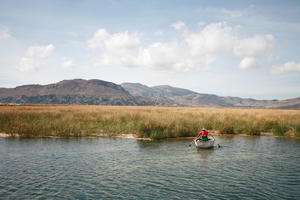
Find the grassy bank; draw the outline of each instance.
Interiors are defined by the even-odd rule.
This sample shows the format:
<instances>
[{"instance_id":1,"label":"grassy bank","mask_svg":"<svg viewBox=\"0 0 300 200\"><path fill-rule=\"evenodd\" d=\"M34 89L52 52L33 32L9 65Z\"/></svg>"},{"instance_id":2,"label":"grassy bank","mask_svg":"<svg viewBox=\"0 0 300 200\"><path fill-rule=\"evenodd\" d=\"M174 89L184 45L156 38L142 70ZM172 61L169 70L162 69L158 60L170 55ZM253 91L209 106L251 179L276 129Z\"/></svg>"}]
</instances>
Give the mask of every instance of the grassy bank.
<instances>
[{"instance_id":1,"label":"grassy bank","mask_svg":"<svg viewBox=\"0 0 300 200\"><path fill-rule=\"evenodd\" d=\"M135 134L139 137L147 137L156 139L178 137L195 136L202 127L213 130L217 130L222 134L240 134L259 135L263 132L273 132L274 135L296 137L300 137L300 111L296 110L276 110L254 109L239 109L193 108L161 107L93 106L65 106L35 105L33 106L0 106L0 132L9 134L13 136L17 134L23 137L43 137L52 136L69 137L101 135Z\"/></svg>"}]
</instances>

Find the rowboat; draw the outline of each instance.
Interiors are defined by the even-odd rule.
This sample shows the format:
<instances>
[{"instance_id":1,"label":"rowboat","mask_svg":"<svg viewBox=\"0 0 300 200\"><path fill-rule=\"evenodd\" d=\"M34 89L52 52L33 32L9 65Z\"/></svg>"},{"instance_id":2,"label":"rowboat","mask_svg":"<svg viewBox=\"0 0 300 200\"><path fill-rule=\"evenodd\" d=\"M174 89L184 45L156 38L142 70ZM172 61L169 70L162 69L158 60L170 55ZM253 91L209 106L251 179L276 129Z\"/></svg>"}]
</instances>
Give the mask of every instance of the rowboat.
<instances>
[{"instance_id":1,"label":"rowboat","mask_svg":"<svg viewBox=\"0 0 300 200\"><path fill-rule=\"evenodd\" d=\"M214 146L215 138L212 136L208 136L209 141L208 139L208 141L203 141L199 139L195 139L194 142L196 147L199 148L206 149L215 147Z\"/></svg>"}]
</instances>

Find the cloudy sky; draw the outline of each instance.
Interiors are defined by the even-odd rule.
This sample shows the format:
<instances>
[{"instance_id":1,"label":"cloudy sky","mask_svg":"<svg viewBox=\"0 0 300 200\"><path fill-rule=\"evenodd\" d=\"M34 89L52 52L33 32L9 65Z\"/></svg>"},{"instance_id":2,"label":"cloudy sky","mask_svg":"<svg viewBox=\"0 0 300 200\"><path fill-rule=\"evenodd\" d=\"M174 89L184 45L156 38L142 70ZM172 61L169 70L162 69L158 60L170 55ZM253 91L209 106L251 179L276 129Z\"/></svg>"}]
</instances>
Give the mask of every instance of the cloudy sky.
<instances>
[{"instance_id":1,"label":"cloudy sky","mask_svg":"<svg viewBox=\"0 0 300 200\"><path fill-rule=\"evenodd\" d=\"M12 87L25 84L47 84L66 79L82 78L87 79L100 79L117 83L128 82L138 82L149 86L160 85L169 85L193 90L202 93L210 93L225 96L236 96L260 99L286 99L300 96L300 1L296 0L219 0L204 1L200 0L83 0L0 0L0 87Z\"/></svg>"}]
</instances>

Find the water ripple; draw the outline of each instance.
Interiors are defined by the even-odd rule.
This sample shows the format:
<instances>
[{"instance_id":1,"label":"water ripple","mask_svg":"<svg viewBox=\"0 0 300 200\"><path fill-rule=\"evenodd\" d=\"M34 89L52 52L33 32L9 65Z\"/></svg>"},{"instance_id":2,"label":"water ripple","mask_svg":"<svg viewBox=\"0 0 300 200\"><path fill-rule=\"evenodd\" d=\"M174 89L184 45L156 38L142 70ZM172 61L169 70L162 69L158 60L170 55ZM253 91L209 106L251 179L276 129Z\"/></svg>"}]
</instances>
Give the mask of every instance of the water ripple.
<instances>
[{"instance_id":1,"label":"water ripple","mask_svg":"<svg viewBox=\"0 0 300 200\"><path fill-rule=\"evenodd\" d=\"M298 199L300 195L300 142L296 141L265 137L257 138L226 138L218 137L217 141L224 146L231 146L209 150L197 150L192 147L187 147L190 141L154 142L144 142L127 139L109 139L105 138L91 139L29 139L23 140L13 139L0 139L0 199L273 199Z\"/></svg>"}]
</instances>

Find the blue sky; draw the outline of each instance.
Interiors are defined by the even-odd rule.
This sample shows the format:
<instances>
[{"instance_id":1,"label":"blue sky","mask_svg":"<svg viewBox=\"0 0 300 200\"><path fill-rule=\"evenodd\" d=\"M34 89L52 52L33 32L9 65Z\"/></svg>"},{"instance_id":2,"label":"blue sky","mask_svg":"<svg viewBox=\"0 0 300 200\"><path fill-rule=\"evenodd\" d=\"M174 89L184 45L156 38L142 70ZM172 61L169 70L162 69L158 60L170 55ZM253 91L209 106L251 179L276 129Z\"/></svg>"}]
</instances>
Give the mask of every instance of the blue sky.
<instances>
[{"instance_id":1,"label":"blue sky","mask_svg":"<svg viewBox=\"0 0 300 200\"><path fill-rule=\"evenodd\" d=\"M46 84L55 82L65 79L82 78L87 79L100 79L114 82L119 84L123 82L138 82L151 86L165 84L189 89L202 93L210 93L225 96L236 96L263 99L286 99L300 96L300 1L295 0L277 1L253 1L241 0L237 1L166 0L162 1L88 0L84 1L74 0L46 0L42 1L34 0L0 0L0 87L13 87L24 84Z\"/></svg>"}]
</instances>

